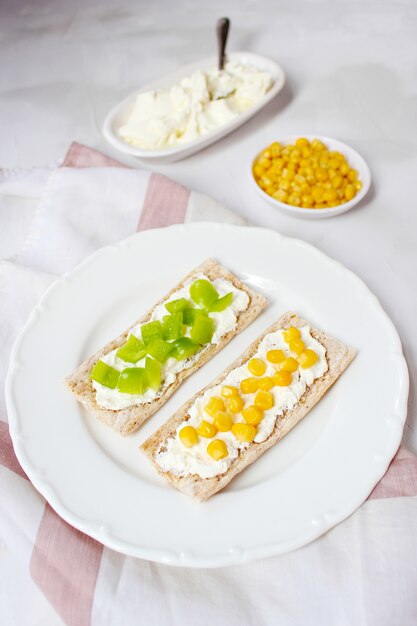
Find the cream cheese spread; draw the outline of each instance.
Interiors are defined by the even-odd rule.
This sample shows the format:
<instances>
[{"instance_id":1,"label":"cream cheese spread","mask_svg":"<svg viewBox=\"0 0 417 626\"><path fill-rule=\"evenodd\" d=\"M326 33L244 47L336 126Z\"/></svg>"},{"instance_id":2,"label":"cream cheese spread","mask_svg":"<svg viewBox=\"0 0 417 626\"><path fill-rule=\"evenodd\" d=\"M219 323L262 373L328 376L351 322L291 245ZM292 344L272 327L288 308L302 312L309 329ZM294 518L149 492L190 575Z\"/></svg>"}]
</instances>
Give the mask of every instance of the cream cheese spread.
<instances>
[{"instance_id":1,"label":"cream cheese spread","mask_svg":"<svg viewBox=\"0 0 417 626\"><path fill-rule=\"evenodd\" d=\"M118 133L125 142L138 147L151 150L173 146L191 141L223 125L257 103L271 87L273 82L271 75L252 66L228 62L223 70L197 71L169 89L141 93L137 96L126 123L118 129Z\"/></svg>"},{"instance_id":2,"label":"cream cheese spread","mask_svg":"<svg viewBox=\"0 0 417 626\"><path fill-rule=\"evenodd\" d=\"M200 437L199 442L191 448L186 448L179 439L178 432L185 426L184 422L178 426L176 436L167 440L155 457L156 461L164 471L180 476L196 474L203 478L210 478L225 473L231 464L238 457L239 450L254 444L244 443L237 440L232 431L216 433L215 438L224 440L228 449L228 456L218 461L213 460L206 451L210 439ZM274 387L270 390L274 398L274 407L264 411L264 417L258 426L254 442L259 443L266 440L274 429L277 422L284 412L295 407L306 390L314 381L322 376L328 369L325 349L319 341L312 337L309 326L305 326L299 331L307 349L315 350L319 360L311 367L306 369L300 368L293 374L291 385L284 387ZM189 409L190 419L186 421L186 425L197 427L203 419L210 419L204 409L210 397L221 395L221 388L225 385L239 386L241 380L251 376L246 363L230 372L221 384L206 391ZM255 356L264 360L267 365L265 376L272 376L278 368L266 359L266 353L272 349L282 349L287 356L297 356L290 352L288 345L284 339L282 329L268 334L262 339ZM245 406L252 405L256 394L244 394ZM243 418L238 414L234 422L242 422Z\"/></svg>"},{"instance_id":3,"label":"cream cheese spread","mask_svg":"<svg viewBox=\"0 0 417 626\"><path fill-rule=\"evenodd\" d=\"M173 358L168 358L166 363L162 365L162 386L156 391L149 387L144 394L130 394L122 393L116 389L106 387L95 381L91 381L96 392L96 401L99 406L114 410L119 410L132 406L147 403L162 395L165 389L175 381L176 376L180 371L189 367L194 364L211 344L218 344L221 338L236 327L237 315L248 307L249 297L245 291L237 289L230 281L223 279L216 279L211 282L218 292L220 297L228 293L233 292L233 299L229 307L218 313L208 313L215 323L215 328L211 343L204 347L196 354L186 359L179 361ZM181 289L176 291L164 302L155 308L149 321L160 320L168 313L165 304L172 300L183 298L191 299L189 288L194 281L200 278L210 280L202 274L195 277ZM120 371L128 367L145 367L145 357L134 364L125 362L116 355L117 348L100 358L106 364ZM137 324L129 333L141 338L141 324ZM185 336L190 336L189 328Z\"/></svg>"}]
</instances>

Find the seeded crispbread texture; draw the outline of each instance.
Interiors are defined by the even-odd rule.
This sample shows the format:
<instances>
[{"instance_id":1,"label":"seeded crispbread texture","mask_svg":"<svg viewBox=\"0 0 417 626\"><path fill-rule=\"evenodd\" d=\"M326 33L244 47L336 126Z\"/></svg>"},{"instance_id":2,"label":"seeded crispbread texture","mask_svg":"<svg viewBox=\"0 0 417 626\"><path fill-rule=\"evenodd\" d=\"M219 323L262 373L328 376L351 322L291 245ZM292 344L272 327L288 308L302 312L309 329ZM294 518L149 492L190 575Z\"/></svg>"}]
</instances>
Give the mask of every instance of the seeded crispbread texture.
<instances>
[{"instance_id":1,"label":"seeded crispbread texture","mask_svg":"<svg viewBox=\"0 0 417 626\"><path fill-rule=\"evenodd\" d=\"M197 370L217 353L236 335L247 327L261 312L267 304L267 299L262 295L252 290L227 269L210 257L200 265L194 269L150 310L135 322L119 336L108 343L97 352L82 363L70 376L65 379L65 383L73 393L79 402L83 404L89 412L124 436L134 432L165 403L187 377ZM100 358L125 343L130 330L139 323L145 323L149 321L155 308L164 302L175 292L201 274L205 274L211 281L220 278L228 280L237 288L247 293L249 297L249 303L247 308L238 314L236 327L222 337L218 344L210 344L199 353L199 358L189 367L178 373L173 383L166 387L161 395L150 402L118 410L112 410L101 407L96 402L95 391L89 376L91 369Z\"/></svg>"},{"instance_id":2,"label":"seeded crispbread texture","mask_svg":"<svg viewBox=\"0 0 417 626\"><path fill-rule=\"evenodd\" d=\"M328 364L328 371L320 378L315 380L311 386L307 388L297 404L292 410L286 411L282 417L278 417L274 429L268 438L260 443L251 442L247 448L239 451L238 457L234 460L225 473L211 478L202 478L195 474L184 476L178 476L171 472L164 472L155 459L158 452L164 448L164 443L170 438L174 436L179 425L188 418L188 410L198 397L202 396L207 390L220 384L231 371L247 362L256 352L261 341L267 334L289 326L303 327L308 323L292 312L287 312L282 316L248 347L246 351L216 378L213 382L190 399L163 425L149 438L142 444L141 448L150 459L158 472L174 487L200 501L204 501L222 489L239 473L258 458L268 449L285 436L309 411L322 397L331 386L340 376L354 358L356 351L322 331L311 328L311 335L325 347Z\"/></svg>"}]
</instances>

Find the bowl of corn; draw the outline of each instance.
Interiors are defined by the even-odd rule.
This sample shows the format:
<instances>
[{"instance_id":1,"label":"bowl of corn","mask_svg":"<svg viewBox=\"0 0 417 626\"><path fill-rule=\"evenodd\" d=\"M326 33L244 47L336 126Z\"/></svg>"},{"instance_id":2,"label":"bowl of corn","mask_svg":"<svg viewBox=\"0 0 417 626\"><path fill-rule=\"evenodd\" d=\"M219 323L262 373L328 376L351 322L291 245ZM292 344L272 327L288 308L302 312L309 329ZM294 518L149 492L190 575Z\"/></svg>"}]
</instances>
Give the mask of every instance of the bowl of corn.
<instances>
[{"instance_id":1,"label":"bowl of corn","mask_svg":"<svg viewBox=\"0 0 417 626\"><path fill-rule=\"evenodd\" d=\"M330 217L346 212L361 201L369 190L371 179L370 171L364 159L351 147L337 140L314 135L305 135L301 137L293 136L273 142L258 152L251 164L250 177L260 195L273 205L290 214L312 219Z\"/></svg>"}]
</instances>

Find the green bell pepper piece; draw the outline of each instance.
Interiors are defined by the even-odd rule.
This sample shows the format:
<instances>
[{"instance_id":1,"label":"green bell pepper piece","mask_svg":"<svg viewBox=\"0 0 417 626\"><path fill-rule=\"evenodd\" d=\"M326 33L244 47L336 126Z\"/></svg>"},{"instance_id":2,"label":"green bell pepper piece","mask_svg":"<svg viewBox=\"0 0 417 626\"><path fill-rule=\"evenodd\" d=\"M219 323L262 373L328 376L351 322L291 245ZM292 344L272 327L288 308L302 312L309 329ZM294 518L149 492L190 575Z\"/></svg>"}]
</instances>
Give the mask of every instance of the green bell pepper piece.
<instances>
[{"instance_id":1,"label":"green bell pepper piece","mask_svg":"<svg viewBox=\"0 0 417 626\"><path fill-rule=\"evenodd\" d=\"M165 306L169 313L175 313L181 311L182 311L189 306L189 302L188 300L184 298L179 298L181 299L171 300L172 301L166 303Z\"/></svg>"},{"instance_id":2,"label":"green bell pepper piece","mask_svg":"<svg viewBox=\"0 0 417 626\"><path fill-rule=\"evenodd\" d=\"M162 326L163 332L162 337L166 340L174 340L180 338L183 334L183 313L180 311L163 317L163 322Z\"/></svg>"},{"instance_id":3,"label":"green bell pepper piece","mask_svg":"<svg viewBox=\"0 0 417 626\"><path fill-rule=\"evenodd\" d=\"M191 339L195 342L203 345L207 343L210 343L214 333L214 322L213 318L200 316L196 318L194 323L191 329Z\"/></svg>"},{"instance_id":4,"label":"green bell pepper piece","mask_svg":"<svg viewBox=\"0 0 417 626\"><path fill-rule=\"evenodd\" d=\"M161 322L157 320L144 324L141 328L141 334L143 341L146 345L152 340L157 337L162 338L162 327Z\"/></svg>"},{"instance_id":5,"label":"green bell pepper piece","mask_svg":"<svg viewBox=\"0 0 417 626\"><path fill-rule=\"evenodd\" d=\"M178 360L182 360L197 353L201 348L200 346L191 339L186 337L183 337L178 339L171 344L172 350L169 356Z\"/></svg>"},{"instance_id":6,"label":"green bell pepper piece","mask_svg":"<svg viewBox=\"0 0 417 626\"><path fill-rule=\"evenodd\" d=\"M156 391L160 388L161 384L161 365L159 362L148 356L147 355L145 365L145 369L147 381L149 386Z\"/></svg>"},{"instance_id":7,"label":"green bell pepper piece","mask_svg":"<svg viewBox=\"0 0 417 626\"><path fill-rule=\"evenodd\" d=\"M231 292L221 297L216 300L210 305L209 304L208 311L211 312L220 312L224 310L232 303L233 297L233 293Z\"/></svg>"},{"instance_id":8,"label":"green bell pepper piece","mask_svg":"<svg viewBox=\"0 0 417 626\"><path fill-rule=\"evenodd\" d=\"M132 394L142 394L146 391L147 387L147 382L146 373L144 368L126 368L120 373L120 377L118 383L117 388L121 393Z\"/></svg>"},{"instance_id":9,"label":"green bell pepper piece","mask_svg":"<svg viewBox=\"0 0 417 626\"><path fill-rule=\"evenodd\" d=\"M191 297L195 303L203 307L207 307L215 301L219 296L217 291L212 284L212 283L205 279L197 279L190 287L190 293Z\"/></svg>"},{"instance_id":10,"label":"green bell pepper piece","mask_svg":"<svg viewBox=\"0 0 417 626\"><path fill-rule=\"evenodd\" d=\"M186 308L183 312L183 323L188 326L192 326L194 323L196 318L199 316L207 317L207 312L201 309L193 308Z\"/></svg>"},{"instance_id":11,"label":"green bell pepper piece","mask_svg":"<svg viewBox=\"0 0 417 626\"><path fill-rule=\"evenodd\" d=\"M119 371L100 360L98 360L91 370L89 375L90 379L94 380L104 386L112 389L116 388L119 379L120 373Z\"/></svg>"},{"instance_id":12,"label":"green bell pepper piece","mask_svg":"<svg viewBox=\"0 0 417 626\"><path fill-rule=\"evenodd\" d=\"M172 349L173 345L172 343L169 343L158 337L156 337L149 342L147 346L147 353L155 359L161 363L164 363L167 359Z\"/></svg>"},{"instance_id":13,"label":"green bell pepper piece","mask_svg":"<svg viewBox=\"0 0 417 626\"><path fill-rule=\"evenodd\" d=\"M141 359L146 355L146 348L143 342L136 337L131 333L128 338L126 343L119 348L116 352L116 356L125 361L131 363L135 363Z\"/></svg>"}]
</instances>

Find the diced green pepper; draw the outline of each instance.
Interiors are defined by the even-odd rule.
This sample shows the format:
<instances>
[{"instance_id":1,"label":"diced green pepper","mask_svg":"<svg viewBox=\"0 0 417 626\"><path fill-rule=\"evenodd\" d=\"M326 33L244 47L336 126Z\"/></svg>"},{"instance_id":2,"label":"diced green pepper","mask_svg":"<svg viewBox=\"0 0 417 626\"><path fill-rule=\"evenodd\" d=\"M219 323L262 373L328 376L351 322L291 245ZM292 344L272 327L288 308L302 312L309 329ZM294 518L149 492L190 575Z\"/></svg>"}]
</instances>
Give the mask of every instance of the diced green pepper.
<instances>
[{"instance_id":1,"label":"diced green pepper","mask_svg":"<svg viewBox=\"0 0 417 626\"><path fill-rule=\"evenodd\" d=\"M156 320L143 325L141 328L141 335L143 340L146 345L152 340L157 337L162 338L162 326L160 321Z\"/></svg>"},{"instance_id":2,"label":"diced green pepper","mask_svg":"<svg viewBox=\"0 0 417 626\"><path fill-rule=\"evenodd\" d=\"M197 353L201 348L200 346L191 339L186 337L182 337L171 344L173 348L170 356L178 360L182 360Z\"/></svg>"},{"instance_id":3,"label":"diced green pepper","mask_svg":"<svg viewBox=\"0 0 417 626\"><path fill-rule=\"evenodd\" d=\"M143 342L136 337L132 334L128 338L127 342L119 348L116 352L116 356L125 361L131 363L135 363L141 359L146 355L146 348Z\"/></svg>"},{"instance_id":4,"label":"diced green pepper","mask_svg":"<svg viewBox=\"0 0 417 626\"><path fill-rule=\"evenodd\" d=\"M188 300L184 298L180 298L166 303L165 306L169 313L175 313L179 311L182 311L189 306L189 302Z\"/></svg>"},{"instance_id":5,"label":"diced green pepper","mask_svg":"<svg viewBox=\"0 0 417 626\"><path fill-rule=\"evenodd\" d=\"M192 326L193 325L196 318L196 317L200 316L207 317L207 312L201 309L191 308L186 308L183 312L183 323L188 326Z\"/></svg>"},{"instance_id":6,"label":"diced green pepper","mask_svg":"<svg viewBox=\"0 0 417 626\"><path fill-rule=\"evenodd\" d=\"M174 340L180 338L183 334L183 313L180 311L163 317L163 325L162 323L163 332L162 337L166 340Z\"/></svg>"},{"instance_id":7,"label":"diced green pepper","mask_svg":"<svg viewBox=\"0 0 417 626\"><path fill-rule=\"evenodd\" d=\"M233 297L233 293L231 292L221 297L216 300L210 305L209 304L208 311L211 312L220 312L224 310L232 303Z\"/></svg>"},{"instance_id":8,"label":"diced green pepper","mask_svg":"<svg viewBox=\"0 0 417 626\"><path fill-rule=\"evenodd\" d=\"M157 337L152 339L147 346L147 353L162 364L167 360L169 354L173 348L173 344L167 342Z\"/></svg>"},{"instance_id":9,"label":"diced green pepper","mask_svg":"<svg viewBox=\"0 0 417 626\"><path fill-rule=\"evenodd\" d=\"M145 368L147 381L149 386L156 391L160 388L161 384L161 365L159 362L148 356L146 357Z\"/></svg>"},{"instance_id":10,"label":"diced green pepper","mask_svg":"<svg viewBox=\"0 0 417 626\"><path fill-rule=\"evenodd\" d=\"M146 390L147 386L147 382L146 373L144 368L126 368L120 373L120 377L118 383L117 388L121 393L132 394L143 394Z\"/></svg>"},{"instance_id":11,"label":"diced green pepper","mask_svg":"<svg viewBox=\"0 0 417 626\"><path fill-rule=\"evenodd\" d=\"M204 317L200 316L196 318L194 323L191 329L191 339L195 342L203 345L210 342L213 336L214 330L214 320L209 317Z\"/></svg>"},{"instance_id":12,"label":"diced green pepper","mask_svg":"<svg viewBox=\"0 0 417 626\"><path fill-rule=\"evenodd\" d=\"M100 360L98 360L90 372L89 378L99 383L104 386L112 389L116 388L119 379L120 373L119 371Z\"/></svg>"},{"instance_id":13,"label":"diced green pepper","mask_svg":"<svg viewBox=\"0 0 417 626\"><path fill-rule=\"evenodd\" d=\"M218 299L219 295L217 291L212 284L212 283L205 279L197 279L190 287L190 293L191 297L195 303L203 307L207 307L217 299Z\"/></svg>"}]
</instances>

